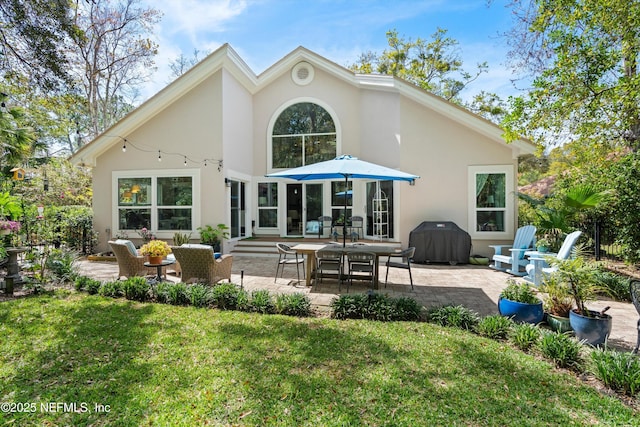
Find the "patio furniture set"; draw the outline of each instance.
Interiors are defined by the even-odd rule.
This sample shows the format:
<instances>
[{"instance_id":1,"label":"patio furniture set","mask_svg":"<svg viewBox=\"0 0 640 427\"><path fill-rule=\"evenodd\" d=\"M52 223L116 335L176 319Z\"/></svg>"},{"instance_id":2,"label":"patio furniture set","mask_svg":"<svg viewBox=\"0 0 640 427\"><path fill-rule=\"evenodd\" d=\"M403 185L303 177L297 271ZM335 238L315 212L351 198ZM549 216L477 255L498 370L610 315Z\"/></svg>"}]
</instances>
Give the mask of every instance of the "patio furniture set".
<instances>
[{"instance_id":1,"label":"patio furniture set","mask_svg":"<svg viewBox=\"0 0 640 427\"><path fill-rule=\"evenodd\" d=\"M513 275L523 277L523 279L537 286L541 284L545 277L555 271L555 267L549 266L547 261L549 257L554 257L561 260L565 260L569 258L576 243L581 234L581 231L576 231L567 235L558 253L542 252L537 251L534 246L535 240L536 226L528 225L518 229L512 245L492 245L495 251L493 258L494 263L490 266L497 270L506 272Z\"/></svg>"},{"instance_id":2,"label":"patio furniture set","mask_svg":"<svg viewBox=\"0 0 640 427\"><path fill-rule=\"evenodd\" d=\"M231 281L231 274L233 258L231 255L223 255L215 253L210 245L188 244L172 247L172 253L160 263L152 263L147 261L147 257L140 255L132 242L128 240L117 240L108 242L116 257L119 268L118 277L148 276L160 282L167 275L161 272L169 266L174 266L175 273L186 283L193 282L214 284L224 280Z\"/></svg>"},{"instance_id":3,"label":"patio furniture set","mask_svg":"<svg viewBox=\"0 0 640 427\"><path fill-rule=\"evenodd\" d=\"M347 293L354 280L365 280L370 282L372 289L379 289L379 273L380 257L387 257L386 263L385 288L387 283L389 268L400 268L408 270L411 286L413 290L413 282L411 274L411 260L416 248L400 250L394 247L381 245L370 245L363 243L342 246L334 243L324 244L301 243L292 247L282 243L276 243L279 256L275 279L283 272L285 265L296 265L298 282L300 281L300 264L304 272L305 255L307 264L305 277L307 286L312 286L312 277L316 284L322 283L323 278L337 278L340 292L343 283L347 283Z\"/></svg>"}]
</instances>

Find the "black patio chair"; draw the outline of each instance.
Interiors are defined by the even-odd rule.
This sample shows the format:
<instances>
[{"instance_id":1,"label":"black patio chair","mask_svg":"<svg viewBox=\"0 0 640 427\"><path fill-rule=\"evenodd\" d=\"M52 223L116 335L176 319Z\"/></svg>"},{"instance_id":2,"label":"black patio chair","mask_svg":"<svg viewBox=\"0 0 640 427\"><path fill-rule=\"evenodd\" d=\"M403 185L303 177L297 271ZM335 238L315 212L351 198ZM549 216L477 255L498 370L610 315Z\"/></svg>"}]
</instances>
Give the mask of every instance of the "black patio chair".
<instances>
[{"instance_id":1,"label":"black patio chair","mask_svg":"<svg viewBox=\"0 0 640 427\"><path fill-rule=\"evenodd\" d=\"M639 315L640 315L640 280L634 280L630 282L630 292L633 303ZM637 323L638 334L636 346L632 352L637 354L640 346L640 318Z\"/></svg>"},{"instance_id":2,"label":"black patio chair","mask_svg":"<svg viewBox=\"0 0 640 427\"><path fill-rule=\"evenodd\" d=\"M389 268L390 267L406 269L408 270L412 291L414 288L411 271L411 260L414 256L416 247L410 247L396 254L390 255L386 263L385 288L386 288L388 276ZM402 261L392 261L393 258L400 258Z\"/></svg>"},{"instance_id":3,"label":"black patio chair","mask_svg":"<svg viewBox=\"0 0 640 427\"><path fill-rule=\"evenodd\" d=\"M323 249L316 252L316 262L315 283L321 283L323 277L331 277L336 276L340 287L341 283L342 277L342 265L343 253L341 250Z\"/></svg>"},{"instance_id":4,"label":"black patio chair","mask_svg":"<svg viewBox=\"0 0 640 427\"><path fill-rule=\"evenodd\" d=\"M376 254L368 252L353 251L346 253L348 269L348 277L347 294L349 291L349 287L353 284L353 280L370 280L372 290L374 286Z\"/></svg>"}]
</instances>

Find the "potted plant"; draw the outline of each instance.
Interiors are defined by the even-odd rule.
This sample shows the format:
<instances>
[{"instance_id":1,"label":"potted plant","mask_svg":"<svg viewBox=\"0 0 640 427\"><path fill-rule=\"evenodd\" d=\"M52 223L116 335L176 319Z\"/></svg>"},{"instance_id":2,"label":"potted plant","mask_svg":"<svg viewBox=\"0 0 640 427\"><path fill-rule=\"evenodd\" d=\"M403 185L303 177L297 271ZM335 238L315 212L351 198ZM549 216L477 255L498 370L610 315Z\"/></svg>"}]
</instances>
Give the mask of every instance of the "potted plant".
<instances>
[{"instance_id":1,"label":"potted plant","mask_svg":"<svg viewBox=\"0 0 640 427\"><path fill-rule=\"evenodd\" d=\"M4 219L0 219L0 234L7 234L14 233L20 231L21 227L20 223L21 222Z\"/></svg>"},{"instance_id":2,"label":"potted plant","mask_svg":"<svg viewBox=\"0 0 640 427\"><path fill-rule=\"evenodd\" d=\"M551 242L545 237L538 239L536 243L536 248L538 252L542 252L543 253L548 252L551 246Z\"/></svg>"},{"instance_id":3,"label":"potted plant","mask_svg":"<svg viewBox=\"0 0 640 427\"><path fill-rule=\"evenodd\" d=\"M173 236L173 242L174 246L181 246L181 245L189 243L189 242L191 238L191 234L176 232Z\"/></svg>"},{"instance_id":4,"label":"potted plant","mask_svg":"<svg viewBox=\"0 0 640 427\"><path fill-rule=\"evenodd\" d=\"M169 245L165 241L161 240L153 240L143 245L140 249L141 255L145 255L149 257L149 262L152 264L160 264L165 256L171 253L172 251Z\"/></svg>"},{"instance_id":5,"label":"potted plant","mask_svg":"<svg viewBox=\"0 0 640 427\"><path fill-rule=\"evenodd\" d=\"M595 346L604 343L611 332L612 318L605 313L610 307L607 307L600 312L588 309L585 303L595 300L599 292L603 290L597 282L596 268L587 262L584 257L578 256L572 259L563 260L555 259L550 261L553 266L557 267L557 271L553 273L561 283L565 285L574 302L575 306L569 313L570 324L577 338Z\"/></svg>"},{"instance_id":6,"label":"potted plant","mask_svg":"<svg viewBox=\"0 0 640 427\"><path fill-rule=\"evenodd\" d=\"M220 252L221 246L221 240L229 238L229 227L222 223L220 223L214 228L210 225L206 225L202 227L198 227L197 229L200 234L200 240L202 244L212 245L214 252Z\"/></svg>"},{"instance_id":7,"label":"potted plant","mask_svg":"<svg viewBox=\"0 0 640 427\"><path fill-rule=\"evenodd\" d=\"M543 298L543 306L545 311L547 324L554 331L563 333L572 331L570 324L569 314L573 306L573 300L567 286L559 281L557 276L553 274L545 279L540 288L545 294Z\"/></svg>"},{"instance_id":8,"label":"potted plant","mask_svg":"<svg viewBox=\"0 0 640 427\"><path fill-rule=\"evenodd\" d=\"M508 279L506 288L501 292L498 303L499 313L503 316L512 318L515 322L536 324L542 321L544 317L543 304L541 300L536 296L531 286L523 282L519 283L512 279Z\"/></svg>"}]
</instances>

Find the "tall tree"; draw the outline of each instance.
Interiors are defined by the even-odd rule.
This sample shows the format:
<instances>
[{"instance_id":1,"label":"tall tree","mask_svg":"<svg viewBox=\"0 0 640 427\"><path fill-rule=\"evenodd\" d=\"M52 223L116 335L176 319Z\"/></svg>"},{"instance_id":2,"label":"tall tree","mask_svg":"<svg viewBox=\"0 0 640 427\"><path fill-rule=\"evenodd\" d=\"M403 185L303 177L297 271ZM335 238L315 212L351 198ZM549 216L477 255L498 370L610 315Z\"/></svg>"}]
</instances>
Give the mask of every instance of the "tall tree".
<instances>
[{"instance_id":1,"label":"tall tree","mask_svg":"<svg viewBox=\"0 0 640 427\"><path fill-rule=\"evenodd\" d=\"M92 138L114 123L129 111L138 94L138 86L147 80L154 68L153 58L157 53L157 45L148 38L153 26L160 18L160 13L156 9L140 7L141 0L94 0L88 3L78 3L77 23L84 33L84 37L79 41L74 68L81 83L83 95L86 99L87 116L91 119L86 136Z\"/></svg>"},{"instance_id":2,"label":"tall tree","mask_svg":"<svg viewBox=\"0 0 640 427\"><path fill-rule=\"evenodd\" d=\"M33 152L37 144L33 129L25 122L24 113L22 108L10 105L10 101L6 93L0 91L0 165L6 169L12 166L18 166L23 164Z\"/></svg>"},{"instance_id":3,"label":"tall tree","mask_svg":"<svg viewBox=\"0 0 640 427\"><path fill-rule=\"evenodd\" d=\"M640 149L640 77L638 71L638 55L640 48L640 3L636 0L513 0L510 4L518 23L508 35L512 45L511 58L515 67L534 80L530 91L525 95L511 99L512 112L503 121L509 139L523 135L548 146L574 140L584 147L625 147L635 150Z\"/></svg>"},{"instance_id":4,"label":"tall tree","mask_svg":"<svg viewBox=\"0 0 640 427\"><path fill-rule=\"evenodd\" d=\"M0 5L0 74L21 74L29 76L31 82L45 90L58 89L71 81L66 53L73 39L77 40L81 34L73 19L73 0L54 0L50 1L32 0L1 0Z\"/></svg>"},{"instance_id":5,"label":"tall tree","mask_svg":"<svg viewBox=\"0 0 640 427\"><path fill-rule=\"evenodd\" d=\"M386 33L389 49L384 50L380 55L373 52L367 52L361 55L357 62L350 67L354 72L387 74L399 77L448 100L461 103L460 92L483 73L487 71L487 63L478 64L475 72L469 72L463 69L457 41L447 36L447 30L438 28L429 41L419 38L414 41L400 37L395 29Z\"/></svg>"},{"instance_id":6,"label":"tall tree","mask_svg":"<svg viewBox=\"0 0 640 427\"><path fill-rule=\"evenodd\" d=\"M167 83L169 83L179 77L201 61L201 55L203 52L197 49L194 49L192 57L189 58L182 53L177 57L174 60L170 61L169 66L171 70L171 74ZM208 55L211 52L204 52L204 56Z\"/></svg>"}]
</instances>

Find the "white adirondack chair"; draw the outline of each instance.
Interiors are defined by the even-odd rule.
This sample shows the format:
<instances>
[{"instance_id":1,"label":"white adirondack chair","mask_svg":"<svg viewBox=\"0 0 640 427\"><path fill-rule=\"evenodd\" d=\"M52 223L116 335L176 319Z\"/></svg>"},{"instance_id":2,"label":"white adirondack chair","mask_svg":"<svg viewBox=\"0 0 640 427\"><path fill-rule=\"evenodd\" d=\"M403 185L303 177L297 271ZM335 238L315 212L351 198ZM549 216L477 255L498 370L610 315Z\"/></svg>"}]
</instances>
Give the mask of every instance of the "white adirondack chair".
<instances>
[{"instance_id":1,"label":"white adirondack chair","mask_svg":"<svg viewBox=\"0 0 640 427\"><path fill-rule=\"evenodd\" d=\"M525 251L532 250L535 238L536 227L532 225L528 225L519 228L516 232L515 238L512 245L489 245L496 251L492 259L494 262L490 267L501 271L505 271L511 274L519 276L523 276L527 273L524 270L529 261L524 258ZM507 249L509 252L507 255Z\"/></svg>"},{"instance_id":2,"label":"white adirondack chair","mask_svg":"<svg viewBox=\"0 0 640 427\"><path fill-rule=\"evenodd\" d=\"M523 278L527 281L532 283L536 286L539 286L542 282L545 275L549 275L558 269L553 266L550 267L547 262L547 257L556 255L554 256L560 260L565 260L569 258L576 243L582 232L580 231L575 231L566 236L564 241L560 249L557 254L546 254L545 257L539 256L533 256L529 258L529 263L526 267L527 275Z\"/></svg>"}]
</instances>

